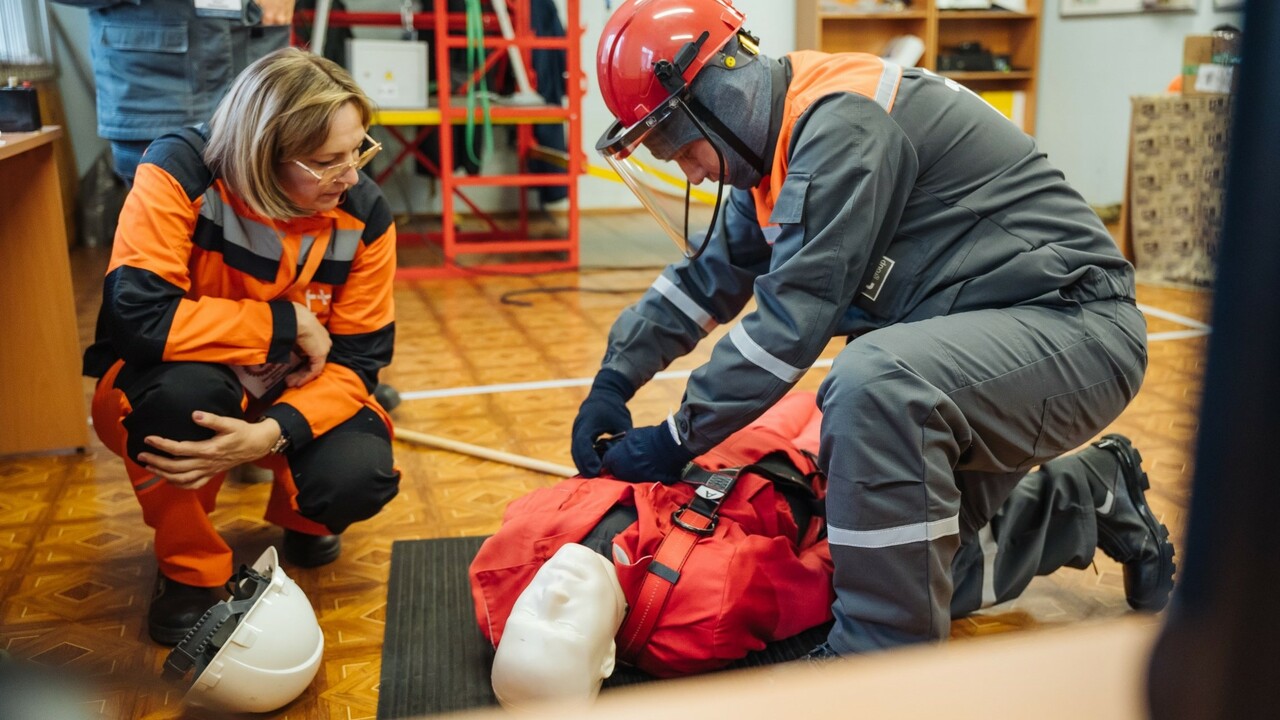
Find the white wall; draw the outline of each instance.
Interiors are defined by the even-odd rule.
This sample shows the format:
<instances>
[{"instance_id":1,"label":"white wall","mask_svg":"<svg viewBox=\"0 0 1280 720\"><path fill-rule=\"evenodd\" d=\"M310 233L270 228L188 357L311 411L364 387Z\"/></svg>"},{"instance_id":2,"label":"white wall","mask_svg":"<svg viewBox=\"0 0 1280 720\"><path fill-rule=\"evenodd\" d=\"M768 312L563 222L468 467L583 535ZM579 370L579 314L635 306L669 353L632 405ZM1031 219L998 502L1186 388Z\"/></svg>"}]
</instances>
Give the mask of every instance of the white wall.
<instances>
[{"instance_id":1,"label":"white wall","mask_svg":"<svg viewBox=\"0 0 1280 720\"><path fill-rule=\"evenodd\" d=\"M1214 12L1212 0L1198 0L1198 12L1060 18L1060 0L1046 0L1043 19L1037 115L1037 139L1052 161L1092 205L1119 204L1123 195L1130 113L1131 95L1160 94L1180 71L1184 35L1205 32L1222 23L1241 24L1241 12Z\"/></svg>"}]
</instances>

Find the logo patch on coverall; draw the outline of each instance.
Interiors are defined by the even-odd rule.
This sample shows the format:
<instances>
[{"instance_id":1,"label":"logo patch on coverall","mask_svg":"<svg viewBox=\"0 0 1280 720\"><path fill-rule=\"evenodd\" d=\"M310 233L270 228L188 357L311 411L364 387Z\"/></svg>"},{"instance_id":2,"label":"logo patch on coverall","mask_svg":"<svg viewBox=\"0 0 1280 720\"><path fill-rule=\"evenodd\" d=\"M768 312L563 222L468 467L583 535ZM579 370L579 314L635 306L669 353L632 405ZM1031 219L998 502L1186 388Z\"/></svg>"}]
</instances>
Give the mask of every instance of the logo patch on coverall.
<instances>
[{"instance_id":1,"label":"logo patch on coverall","mask_svg":"<svg viewBox=\"0 0 1280 720\"><path fill-rule=\"evenodd\" d=\"M880 260L869 282L863 285L860 294L872 301L876 300L895 264L894 260L884 255Z\"/></svg>"}]
</instances>

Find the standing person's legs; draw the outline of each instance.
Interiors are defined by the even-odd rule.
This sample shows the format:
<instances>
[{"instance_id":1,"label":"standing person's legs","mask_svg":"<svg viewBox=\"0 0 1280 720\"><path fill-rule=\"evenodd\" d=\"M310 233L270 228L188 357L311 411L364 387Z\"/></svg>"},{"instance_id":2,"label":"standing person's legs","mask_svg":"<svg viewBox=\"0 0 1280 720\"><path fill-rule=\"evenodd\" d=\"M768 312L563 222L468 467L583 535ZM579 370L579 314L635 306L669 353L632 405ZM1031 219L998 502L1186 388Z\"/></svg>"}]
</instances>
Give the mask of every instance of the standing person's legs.
<instances>
[{"instance_id":1,"label":"standing person's legs","mask_svg":"<svg viewBox=\"0 0 1280 720\"><path fill-rule=\"evenodd\" d=\"M963 531L975 533L985 525L1025 471L1083 443L1116 418L1138 390L1145 367L1144 321L1132 304L1108 300L1085 306L1033 306L974 312L889 327L857 338L840 354L818 394L823 417L821 464L829 476L828 527L835 570L835 623L828 641L835 652L845 654L947 637L953 589L952 564Z\"/></svg>"},{"instance_id":2,"label":"standing person's legs","mask_svg":"<svg viewBox=\"0 0 1280 720\"><path fill-rule=\"evenodd\" d=\"M137 168L143 154L151 142L150 140L127 141L113 139L110 143L112 154L114 173L125 182L126 188L131 188Z\"/></svg>"}]
</instances>

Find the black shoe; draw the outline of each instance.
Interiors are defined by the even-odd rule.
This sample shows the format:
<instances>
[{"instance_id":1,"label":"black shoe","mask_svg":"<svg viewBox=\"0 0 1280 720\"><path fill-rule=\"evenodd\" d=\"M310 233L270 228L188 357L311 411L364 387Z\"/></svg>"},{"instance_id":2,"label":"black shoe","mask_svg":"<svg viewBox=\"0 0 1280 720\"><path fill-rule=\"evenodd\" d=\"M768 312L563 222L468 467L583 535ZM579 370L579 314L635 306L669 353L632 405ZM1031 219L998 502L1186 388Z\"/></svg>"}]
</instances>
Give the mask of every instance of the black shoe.
<instances>
[{"instance_id":1,"label":"black shoe","mask_svg":"<svg viewBox=\"0 0 1280 720\"><path fill-rule=\"evenodd\" d=\"M173 646L180 642L192 627L198 623L205 612L222 599L221 587L208 588L188 585L168 578L157 572L157 582L148 613L148 631L151 638L160 645Z\"/></svg>"},{"instance_id":2,"label":"black shoe","mask_svg":"<svg viewBox=\"0 0 1280 720\"><path fill-rule=\"evenodd\" d=\"M1111 453L1119 460L1116 475L1113 479L1090 477L1090 481L1105 483L1106 499L1097 510L1098 544L1105 554L1123 565L1127 604L1137 610L1155 612L1165 608L1174 584L1174 549L1169 540L1168 529L1155 518L1145 498L1145 492L1150 486L1148 477L1141 465L1141 455L1128 439L1119 434L1110 434L1095 442L1093 446Z\"/></svg>"},{"instance_id":3,"label":"black shoe","mask_svg":"<svg viewBox=\"0 0 1280 720\"><path fill-rule=\"evenodd\" d=\"M335 561L341 553L341 535L312 535L296 531L285 529L282 547L282 553L285 560L295 566L309 568L325 565Z\"/></svg>"}]
</instances>

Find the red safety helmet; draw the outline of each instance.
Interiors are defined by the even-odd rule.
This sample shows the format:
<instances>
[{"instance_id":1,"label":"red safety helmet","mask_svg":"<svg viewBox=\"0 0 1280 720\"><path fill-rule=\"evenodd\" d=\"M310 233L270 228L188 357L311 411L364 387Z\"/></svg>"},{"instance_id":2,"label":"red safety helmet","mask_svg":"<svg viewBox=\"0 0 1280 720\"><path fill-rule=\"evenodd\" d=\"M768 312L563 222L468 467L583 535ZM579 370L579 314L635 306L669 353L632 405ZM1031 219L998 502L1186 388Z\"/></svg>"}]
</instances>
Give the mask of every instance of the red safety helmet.
<instances>
[{"instance_id":1,"label":"red safety helmet","mask_svg":"<svg viewBox=\"0 0 1280 720\"><path fill-rule=\"evenodd\" d=\"M673 93L658 76L666 67L663 63L674 64L680 55L692 48L696 53L679 71L687 85L743 26L746 17L727 0L627 0L610 17L603 30L597 53L597 77L606 106L624 126L633 126L662 105ZM696 41L704 31L709 36L696 47Z\"/></svg>"},{"instance_id":2,"label":"red safety helmet","mask_svg":"<svg viewBox=\"0 0 1280 720\"><path fill-rule=\"evenodd\" d=\"M746 18L727 0L627 0L616 10L605 25L597 51L597 77L606 106L617 119L598 140L596 148L653 215L688 259L696 258L705 249L719 212L726 166L722 148L711 142L720 162L720 182L708 230L699 239L689 232L689 187L686 183L683 206L673 203L661 187L668 182L669 174L633 156L648 136L674 116L685 116L710 141L709 125L724 137L732 134L725 126L691 98L690 84L704 67L716 60L733 37L749 43L749 54L756 54L754 39L742 29ZM736 57L726 55L720 62L727 68L737 65ZM729 141L741 145L735 136Z\"/></svg>"}]
</instances>

